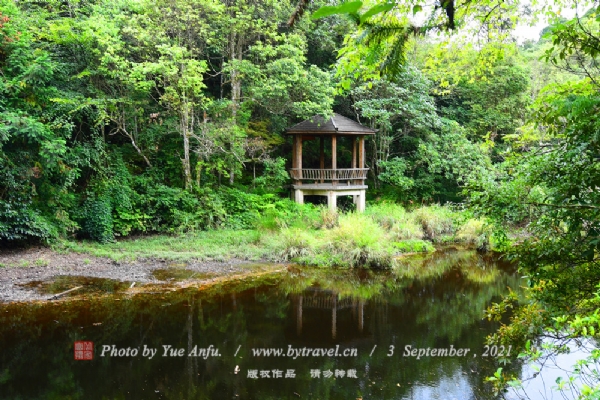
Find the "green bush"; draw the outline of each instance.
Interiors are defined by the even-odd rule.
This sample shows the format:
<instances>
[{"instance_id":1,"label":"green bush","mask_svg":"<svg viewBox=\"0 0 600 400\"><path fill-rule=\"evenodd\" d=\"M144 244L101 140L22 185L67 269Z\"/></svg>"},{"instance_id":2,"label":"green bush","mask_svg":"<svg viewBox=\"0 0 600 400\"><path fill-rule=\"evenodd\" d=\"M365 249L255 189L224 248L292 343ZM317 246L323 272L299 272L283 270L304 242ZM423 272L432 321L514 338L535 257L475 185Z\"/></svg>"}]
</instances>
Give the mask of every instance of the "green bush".
<instances>
[{"instance_id":1,"label":"green bush","mask_svg":"<svg viewBox=\"0 0 600 400\"><path fill-rule=\"evenodd\" d=\"M275 159L268 159L264 161L264 174L260 177L256 178L255 183L259 187L276 191L280 190L289 179L287 171L285 167L286 161L283 157L279 157Z\"/></svg>"},{"instance_id":2,"label":"green bush","mask_svg":"<svg viewBox=\"0 0 600 400\"><path fill-rule=\"evenodd\" d=\"M106 191L111 203L114 231L115 235L120 236L126 236L133 232L146 232L146 227L144 223L145 215L133 204L136 198L136 194L132 187L132 182L133 178L122 159L118 154L113 157L113 162L111 166L111 172L112 176L108 183Z\"/></svg>"},{"instance_id":3,"label":"green bush","mask_svg":"<svg viewBox=\"0 0 600 400\"><path fill-rule=\"evenodd\" d=\"M84 232L92 239L102 243L110 242L114 240L113 224L111 203L109 198L105 197L98 198L90 197L85 202L83 206L83 222L82 227Z\"/></svg>"},{"instance_id":4,"label":"green bush","mask_svg":"<svg viewBox=\"0 0 600 400\"><path fill-rule=\"evenodd\" d=\"M479 249L488 248L489 246L490 229L486 225L484 220L480 219L468 219L458 230L456 236L457 241L474 246Z\"/></svg>"},{"instance_id":5,"label":"green bush","mask_svg":"<svg viewBox=\"0 0 600 400\"><path fill-rule=\"evenodd\" d=\"M31 202L7 201L0 200L0 241L19 241L35 239L35 240L46 241L56 238L58 234L55 228L50 221L33 208Z\"/></svg>"}]
</instances>

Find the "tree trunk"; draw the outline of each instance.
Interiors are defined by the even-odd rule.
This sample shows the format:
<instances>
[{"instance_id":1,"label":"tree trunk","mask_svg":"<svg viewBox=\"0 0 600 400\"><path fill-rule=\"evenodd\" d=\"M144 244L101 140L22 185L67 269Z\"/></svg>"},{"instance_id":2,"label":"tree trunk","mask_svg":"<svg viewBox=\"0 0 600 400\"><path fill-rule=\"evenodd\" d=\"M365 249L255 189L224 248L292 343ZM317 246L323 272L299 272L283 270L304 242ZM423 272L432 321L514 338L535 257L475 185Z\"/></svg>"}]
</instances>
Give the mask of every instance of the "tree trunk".
<instances>
[{"instance_id":1,"label":"tree trunk","mask_svg":"<svg viewBox=\"0 0 600 400\"><path fill-rule=\"evenodd\" d=\"M237 123L236 119L237 117L237 112L239 108L241 99L241 82L240 75L235 66L233 66L231 70L231 91L232 115L234 123ZM242 61L243 57L242 51L243 47L243 37L235 32L230 33L229 52L229 57L231 61ZM231 166L229 173L229 181L230 185L233 185L235 177L235 167Z\"/></svg>"},{"instance_id":2,"label":"tree trunk","mask_svg":"<svg viewBox=\"0 0 600 400\"><path fill-rule=\"evenodd\" d=\"M234 65L231 70L230 76L231 80L231 90L232 112L233 119L236 120L238 110L241 97L241 81L239 76L239 72ZM235 32L231 32L229 47L230 52L229 57L230 61L242 61L242 39Z\"/></svg>"},{"instance_id":3,"label":"tree trunk","mask_svg":"<svg viewBox=\"0 0 600 400\"><path fill-rule=\"evenodd\" d=\"M185 97L184 99L184 103L180 120L181 129L181 133L183 137L184 153L184 157L182 161L183 166L184 180L186 190L191 190L192 186L192 179L190 159L190 147L189 143L190 133L190 129L193 129L194 118L193 117L193 109L191 109L191 105L187 104Z\"/></svg>"},{"instance_id":4,"label":"tree trunk","mask_svg":"<svg viewBox=\"0 0 600 400\"><path fill-rule=\"evenodd\" d=\"M185 189L190 190L192 186L191 172L189 152L189 135L186 128L183 132L184 152L184 159L182 160L183 164L184 176Z\"/></svg>"}]
</instances>

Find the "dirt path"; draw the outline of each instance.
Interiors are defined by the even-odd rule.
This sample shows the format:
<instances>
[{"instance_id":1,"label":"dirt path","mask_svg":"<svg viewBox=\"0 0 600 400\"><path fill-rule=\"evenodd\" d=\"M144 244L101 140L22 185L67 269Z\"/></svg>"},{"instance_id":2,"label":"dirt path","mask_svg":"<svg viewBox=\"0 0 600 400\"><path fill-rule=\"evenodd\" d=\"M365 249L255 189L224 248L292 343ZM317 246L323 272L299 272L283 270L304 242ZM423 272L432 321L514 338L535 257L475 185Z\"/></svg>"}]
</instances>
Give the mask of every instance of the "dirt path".
<instances>
[{"instance_id":1,"label":"dirt path","mask_svg":"<svg viewBox=\"0 0 600 400\"><path fill-rule=\"evenodd\" d=\"M136 292L145 284L167 284L185 287L194 284L243 276L249 274L283 269L281 265L234 260L226 262L194 261L183 263L153 259L138 260L131 262L118 262L105 258L100 258L85 254L72 253L60 254L45 247L22 250L0 251L0 302L40 300L48 299L52 295L40 293L35 284L49 281L60 276L73 276L111 279L117 281L135 283Z\"/></svg>"}]
</instances>

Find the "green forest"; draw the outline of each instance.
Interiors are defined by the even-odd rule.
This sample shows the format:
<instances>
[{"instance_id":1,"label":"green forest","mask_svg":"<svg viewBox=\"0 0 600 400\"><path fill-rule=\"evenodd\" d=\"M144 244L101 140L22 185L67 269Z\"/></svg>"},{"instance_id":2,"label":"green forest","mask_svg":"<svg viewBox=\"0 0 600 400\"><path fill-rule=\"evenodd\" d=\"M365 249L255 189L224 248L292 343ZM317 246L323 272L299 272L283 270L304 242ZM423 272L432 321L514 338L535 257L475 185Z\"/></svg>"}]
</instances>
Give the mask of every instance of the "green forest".
<instances>
[{"instance_id":1,"label":"green forest","mask_svg":"<svg viewBox=\"0 0 600 400\"><path fill-rule=\"evenodd\" d=\"M520 346L525 356L535 359L559 350L572 337L596 338L600 332L600 93L600 19L598 3L500 1L496 0L438 1L432 8L419 0L394 1L274 0L0 0L0 246L46 245L110 255L117 246L139 246L127 238L147 236L146 246L162 247L167 239L177 235L182 246L194 246L200 255L205 248L243 258L301 261L307 265L388 268L397 254L432 250L434 244L463 243L485 250L498 250L517 260L528 285L527 300L509 296L488 310L488 318L499 320L510 309L513 317L489 341ZM327 117L335 112L378 131L366 140L367 210L356 214L352 202L340 201L338 213L318 204L296 205L289 194L292 141L284 129L316 115ZM518 30L543 20L546 26L537 38L522 40ZM599 352L582 361L581 375L594 376ZM581 397L594 398L600 393L600 380L581 388ZM555 348L541 349L534 342L544 335L561 340ZM489 379L500 388L513 381L500 369ZM340 147L338 158L348 164L352 153ZM305 157L316 156L316 149L307 147Z\"/></svg>"}]
</instances>

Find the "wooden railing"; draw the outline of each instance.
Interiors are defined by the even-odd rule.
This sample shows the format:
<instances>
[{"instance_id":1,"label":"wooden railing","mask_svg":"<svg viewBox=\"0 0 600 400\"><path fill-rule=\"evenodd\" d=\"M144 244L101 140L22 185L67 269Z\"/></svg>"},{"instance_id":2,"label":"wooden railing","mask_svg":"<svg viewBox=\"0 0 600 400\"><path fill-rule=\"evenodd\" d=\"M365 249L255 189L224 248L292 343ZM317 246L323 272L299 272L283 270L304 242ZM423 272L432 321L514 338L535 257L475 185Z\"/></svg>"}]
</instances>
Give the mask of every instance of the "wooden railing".
<instances>
[{"instance_id":1,"label":"wooden railing","mask_svg":"<svg viewBox=\"0 0 600 400\"><path fill-rule=\"evenodd\" d=\"M332 181L333 183L340 181L365 180L367 176L368 168L329 169L300 169L294 168L289 170L291 178L296 181L303 180L312 180L316 182Z\"/></svg>"},{"instance_id":2,"label":"wooden railing","mask_svg":"<svg viewBox=\"0 0 600 400\"><path fill-rule=\"evenodd\" d=\"M303 296L303 308L334 309L332 308L340 309L349 308L354 306L353 299L349 297L339 299L337 294L333 295L316 295L310 294L307 296Z\"/></svg>"}]
</instances>

